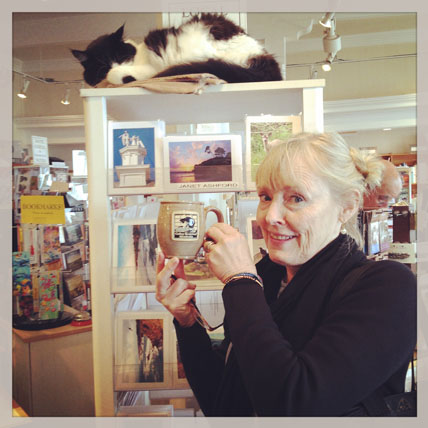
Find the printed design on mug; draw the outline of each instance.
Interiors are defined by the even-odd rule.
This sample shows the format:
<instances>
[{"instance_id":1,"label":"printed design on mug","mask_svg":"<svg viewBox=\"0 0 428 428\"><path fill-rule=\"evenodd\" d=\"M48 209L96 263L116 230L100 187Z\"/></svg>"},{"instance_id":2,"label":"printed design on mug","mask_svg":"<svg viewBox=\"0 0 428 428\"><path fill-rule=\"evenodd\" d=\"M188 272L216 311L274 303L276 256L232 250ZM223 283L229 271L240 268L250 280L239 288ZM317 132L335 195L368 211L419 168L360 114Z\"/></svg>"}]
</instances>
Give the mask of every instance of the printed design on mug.
<instances>
[{"instance_id":1,"label":"printed design on mug","mask_svg":"<svg viewBox=\"0 0 428 428\"><path fill-rule=\"evenodd\" d=\"M198 240L199 236L199 213L191 211L173 211L172 216L171 239L178 241L193 241Z\"/></svg>"}]
</instances>

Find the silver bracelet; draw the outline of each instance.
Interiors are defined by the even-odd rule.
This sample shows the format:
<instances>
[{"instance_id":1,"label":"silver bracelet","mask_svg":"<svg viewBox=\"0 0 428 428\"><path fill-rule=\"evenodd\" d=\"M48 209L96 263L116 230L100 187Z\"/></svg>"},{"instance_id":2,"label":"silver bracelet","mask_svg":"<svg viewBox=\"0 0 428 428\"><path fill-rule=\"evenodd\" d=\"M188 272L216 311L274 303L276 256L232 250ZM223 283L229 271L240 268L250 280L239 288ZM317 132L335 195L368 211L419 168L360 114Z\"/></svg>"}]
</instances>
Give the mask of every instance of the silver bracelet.
<instances>
[{"instance_id":1,"label":"silver bracelet","mask_svg":"<svg viewBox=\"0 0 428 428\"><path fill-rule=\"evenodd\" d=\"M260 276L255 274L246 272L242 272L242 273L231 275L233 276L228 277L224 283L226 285L232 282L236 281L240 279L250 279L255 282L260 286L263 288L263 284L262 280Z\"/></svg>"}]
</instances>

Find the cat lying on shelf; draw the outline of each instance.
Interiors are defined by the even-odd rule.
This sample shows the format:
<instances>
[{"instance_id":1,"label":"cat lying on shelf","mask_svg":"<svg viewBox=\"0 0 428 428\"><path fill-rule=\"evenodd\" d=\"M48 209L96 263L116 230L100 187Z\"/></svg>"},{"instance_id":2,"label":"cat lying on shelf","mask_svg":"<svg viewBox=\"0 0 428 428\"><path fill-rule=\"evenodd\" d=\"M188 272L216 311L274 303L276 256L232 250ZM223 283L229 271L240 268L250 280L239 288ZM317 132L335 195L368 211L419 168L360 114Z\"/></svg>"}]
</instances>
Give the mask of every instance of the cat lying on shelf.
<instances>
[{"instance_id":1,"label":"cat lying on shelf","mask_svg":"<svg viewBox=\"0 0 428 428\"><path fill-rule=\"evenodd\" d=\"M259 42L246 34L242 28L220 14L203 13L199 16L195 16L177 28L173 27L150 31L141 44L123 39L124 25L112 34L101 36L90 43L85 51L72 49L72 53L84 67L84 80L93 87L104 80L114 84L118 84L158 77L197 73L210 73L229 83L283 80L279 66L273 55L267 53Z\"/></svg>"}]
</instances>

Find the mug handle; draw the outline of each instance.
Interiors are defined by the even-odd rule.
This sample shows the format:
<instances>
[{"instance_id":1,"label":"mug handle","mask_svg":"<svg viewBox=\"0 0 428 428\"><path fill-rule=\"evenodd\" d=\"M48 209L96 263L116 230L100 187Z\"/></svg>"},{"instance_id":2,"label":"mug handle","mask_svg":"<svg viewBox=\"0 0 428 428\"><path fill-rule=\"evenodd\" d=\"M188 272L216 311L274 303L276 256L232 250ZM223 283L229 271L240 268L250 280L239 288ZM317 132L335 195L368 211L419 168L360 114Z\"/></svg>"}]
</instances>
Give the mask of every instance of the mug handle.
<instances>
[{"instance_id":1,"label":"mug handle","mask_svg":"<svg viewBox=\"0 0 428 428\"><path fill-rule=\"evenodd\" d=\"M204 210L205 220L209 211L213 212L216 214L218 222L224 222L224 218L222 213L221 210L213 206L206 206L208 207L204 207Z\"/></svg>"}]
</instances>

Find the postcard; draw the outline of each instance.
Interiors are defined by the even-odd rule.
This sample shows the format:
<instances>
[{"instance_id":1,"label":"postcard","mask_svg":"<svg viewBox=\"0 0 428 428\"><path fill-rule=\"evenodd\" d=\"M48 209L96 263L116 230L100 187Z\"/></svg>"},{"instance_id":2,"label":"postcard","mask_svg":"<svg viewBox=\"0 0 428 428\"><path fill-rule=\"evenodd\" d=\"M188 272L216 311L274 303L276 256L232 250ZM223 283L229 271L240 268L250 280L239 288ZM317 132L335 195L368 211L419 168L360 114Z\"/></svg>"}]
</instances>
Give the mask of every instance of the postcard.
<instances>
[{"instance_id":1,"label":"postcard","mask_svg":"<svg viewBox=\"0 0 428 428\"><path fill-rule=\"evenodd\" d=\"M184 260L184 272L188 281L189 281L196 285L198 289L204 288L205 289L223 289L224 285L221 281L216 278L216 277L209 268L208 264L203 256L199 256L194 260Z\"/></svg>"},{"instance_id":2,"label":"postcard","mask_svg":"<svg viewBox=\"0 0 428 428\"><path fill-rule=\"evenodd\" d=\"M302 130L301 120L301 116L283 116L263 115L259 116L247 116L245 120L246 128L246 190L256 190L255 180L256 172L269 149L281 141L286 139Z\"/></svg>"},{"instance_id":3,"label":"postcard","mask_svg":"<svg viewBox=\"0 0 428 428\"><path fill-rule=\"evenodd\" d=\"M64 269L68 271L74 271L83 267L82 257L81 256L80 249L77 248L63 254L64 264Z\"/></svg>"},{"instance_id":4,"label":"postcard","mask_svg":"<svg viewBox=\"0 0 428 428\"><path fill-rule=\"evenodd\" d=\"M186 377L183 364L181 358L178 342L175 333L173 339L174 344L173 345L173 351L174 355L172 375L172 383L173 383L172 387L175 389L188 389L189 385Z\"/></svg>"},{"instance_id":5,"label":"postcard","mask_svg":"<svg viewBox=\"0 0 428 428\"><path fill-rule=\"evenodd\" d=\"M165 134L165 123L161 120L149 122L119 122L109 121L108 126L108 160L109 170L108 174L109 194L113 195L162 193L162 139Z\"/></svg>"},{"instance_id":6,"label":"postcard","mask_svg":"<svg viewBox=\"0 0 428 428\"><path fill-rule=\"evenodd\" d=\"M12 271L13 289L14 295L18 295L23 296L32 294L32 285L30 263L30 254L26 250L21 252L12 252Z\"/></svg>"},{"instance_id":7,"label":"postcard","mask_svg":"<svg viewBox=\"0 0 428 428\"><path fill-rule=\"evenodd\" d=\"M171 387L171 381L170 368L172 361L171 338L172 326L172 316L166 311L142 311L140 312L119 312L117 318L115 365L116 380L115 385L115 390L134 390L167 389Z\"/></svg>"},{"instance_id":8,"label":"postcard","mask_svg":"<svg viewBox=\"0 0 428 428\"><path fill-rule=\"evenodd\" d=\"M73 245L83 240L83 225L81 224L71 224L63 227L64 239L64 241L66 245Z\"/></svg>"},{"instance_id":9,"label":"postcard","mask_svg":"<svg viewBox=\"0 0 428 428\"><path fill-rule=\"evenodd\" d=\"M156 275L156 248L158 247L157 232L157 219L116 219L113 224L112 255L113 259L112 264L112 292L138 292L154 290Z\"/></svg>"},{"instance_id":10,"label":"postcard","mask_svg":"<svg viewBox=\"0 0 428 428\"><path fill-rule=\"evenodd\" d=\"M247 237L250 250L252 256L255 263L261 260L268 252L267 247L265 241L263 237L262 231L256 220L256 217L248 217L247 220Z\"/></svg>"},{"instance_id":11,"label":"postcard","mask_svg":"<svg viewBox=\"0 0 428 428\"><path fill-rule=\"evenodd\" d=\"M43 320L54 319L58 318L61 307L61 303L58 297L58 290L60 282L60 275L59 271L51 271L44 273L40 273L38 277L39 305L39 318Z\"/></svg>"},{"instance_id":12,"label":"postcard","mask_svg":"<svg viewBox=\"0 0 428 428\"><path fill-rule=\"evenodd\" d=\"M64 281L68 289L70 297L72 307L78 310L85 310L87 307L87 301L86 288L85 284L81 275L77 274L73 275L68 275L64 277Z\"/></svg>"},{"instance_id":13,"label":"postcard","mask_svg":"<svg viewBox=\"0 0 428 428\"><path fill-rule=\"evenodd\" d=\"M240 135L222 135L167 136L164 140L164 186L166 190L184 192L227 191L234 191L243 190L242 152L241 139Z\"/></svg>"},{"instance_id":14,"label":"postcard","mask_svg":"<svg viewBox=\"0 0 428 428\"><path fill-rule=\"evenodd\" d=\"M38 239L39 235L37 225L33 224L22 224L20 231L21 231L22 243L22 247L23 251L27 251L30 256L30 265L39 265L39 244Z\"/></svg>"}]
</instances>

